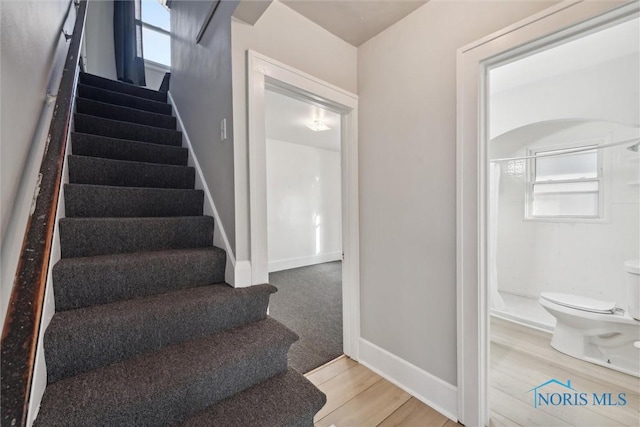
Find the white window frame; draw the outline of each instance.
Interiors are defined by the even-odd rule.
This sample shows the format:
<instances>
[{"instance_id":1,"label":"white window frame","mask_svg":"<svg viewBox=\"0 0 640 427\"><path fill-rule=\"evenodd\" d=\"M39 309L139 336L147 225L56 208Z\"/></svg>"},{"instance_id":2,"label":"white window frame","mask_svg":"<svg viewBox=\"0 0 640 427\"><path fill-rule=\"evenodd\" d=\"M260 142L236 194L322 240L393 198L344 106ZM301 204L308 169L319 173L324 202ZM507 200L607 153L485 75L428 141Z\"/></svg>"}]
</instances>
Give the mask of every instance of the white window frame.
<instances>
[{"instance_id":1,"label":"white window frame","mask_svg":"<svg viewBox=\"0 0 640 427\"><path fill-rule=\"evenodd\" d=\"M526 151L528 157L532 157L527 162L525 205L525 221L562 222L606 222L605 199L605 183L606 175L604 172L604 154L599 146L607 143L607 138L601 138L565 143L546 144L534 147L527 147ZM597 157L597 178L581 178L562 180L551 180L547 183L559 183L598 182L598 213L596 216L584 215L534 215L533 212L534 185L545 182L536 181L536 157L539 153L564 150L587 148L592 147L596 149Z\"/></svg>"}]
</instances>

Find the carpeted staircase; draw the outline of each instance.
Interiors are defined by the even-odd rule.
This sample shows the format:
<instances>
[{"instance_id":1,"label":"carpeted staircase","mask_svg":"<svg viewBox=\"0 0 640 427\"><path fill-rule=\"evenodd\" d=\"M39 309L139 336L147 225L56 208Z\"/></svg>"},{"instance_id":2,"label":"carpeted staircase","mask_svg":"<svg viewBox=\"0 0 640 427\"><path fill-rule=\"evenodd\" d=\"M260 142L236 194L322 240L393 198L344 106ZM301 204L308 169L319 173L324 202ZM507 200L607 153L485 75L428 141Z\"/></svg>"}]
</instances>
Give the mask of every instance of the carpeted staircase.
<instances>
[{"instance_id":1,"label":"carpeted staircase","mask_svg":"<svg viewBox=\"0 0 640 427\"><path fill-rule=\"evenodd\" d=\"M65 217L59 223L62 259L52 268L56 312L44 336L48 383L35 426L312 426L315 413L325 404L325 396L296 371L287 368L287 352L298 336L266 315L269 298L277 289L267 284L237 290L224 283L225 251L213 246L214 218L203 215L203 191L194 189L195 170L188 166L188 151L183 145L166 94L81 73L77 90L75 129L71 136L73 154L68 157L69 183L64 186Z\"/></svg>"}]
</instances>

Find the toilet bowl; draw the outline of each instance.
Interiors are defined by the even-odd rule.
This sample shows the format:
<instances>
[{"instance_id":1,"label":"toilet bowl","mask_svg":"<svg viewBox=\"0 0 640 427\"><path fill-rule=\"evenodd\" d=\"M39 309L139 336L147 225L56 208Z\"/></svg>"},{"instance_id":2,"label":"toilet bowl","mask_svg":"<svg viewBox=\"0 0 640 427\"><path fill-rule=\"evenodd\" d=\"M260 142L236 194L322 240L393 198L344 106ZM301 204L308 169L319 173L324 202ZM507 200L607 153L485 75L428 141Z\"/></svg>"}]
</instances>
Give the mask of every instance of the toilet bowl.
<instances>
[{"instance_id":1,"label":"toilet bowl","mask_svg":"<svg viewBox=\"0 0 640 427\"><path fill-rule=\"evenodd\" d=\"M615 302L605 301L569 294L546 292L540 294L539 302L543 308L557 319L551 342L553 348L568 355L629 374L640 377L640 321L633 318L629 313L638 317L638 308L640 301L637 301L640 288L640 272L636 261L624 263L629 276L628 287L630 300L628 311L618 307Z\"/></svg>"}]
</instances>

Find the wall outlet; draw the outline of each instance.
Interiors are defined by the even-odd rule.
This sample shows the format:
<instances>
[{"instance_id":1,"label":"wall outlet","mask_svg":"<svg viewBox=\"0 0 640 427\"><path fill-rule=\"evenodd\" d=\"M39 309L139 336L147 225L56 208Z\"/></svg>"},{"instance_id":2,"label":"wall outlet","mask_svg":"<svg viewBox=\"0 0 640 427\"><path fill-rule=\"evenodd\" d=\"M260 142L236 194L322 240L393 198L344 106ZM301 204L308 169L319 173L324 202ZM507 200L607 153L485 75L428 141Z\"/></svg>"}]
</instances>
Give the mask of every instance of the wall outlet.
<instances>
[{"instance_id":1,"label":"wall outlet","mask_svg":"<svg viewBox=\"0 0 640 427\"><path fill-rule=\"evenodd\" d=\"M225 141L227 139L227 135L226 118L224 119L222 119L220 123L220 139L221 141Z\"/></svg>"}]
</instances>

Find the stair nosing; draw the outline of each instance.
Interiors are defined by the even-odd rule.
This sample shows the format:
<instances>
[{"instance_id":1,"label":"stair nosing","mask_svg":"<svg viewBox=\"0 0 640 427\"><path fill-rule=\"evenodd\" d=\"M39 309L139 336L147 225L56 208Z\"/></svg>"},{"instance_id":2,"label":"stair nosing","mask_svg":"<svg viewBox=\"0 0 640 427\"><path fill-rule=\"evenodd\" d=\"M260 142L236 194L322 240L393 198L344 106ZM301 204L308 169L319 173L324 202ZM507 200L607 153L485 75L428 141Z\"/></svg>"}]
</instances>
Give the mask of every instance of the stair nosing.
<instances>
[{"instance_id":1,"label":"stair nosing","mask_svg":"<svg viewBox=\"0 0 640 427\"><path fill-rule=\"evenodd\" d=\"M155 90L144 87L122 82L118 80L114 80L97 75L85 72L80 72L78 81L79 83L83 74L91 77L89 78L96 78L103 81L107 81L112 83L116 83L118 85L124 85L121 87L131 87L142 90L142 92L147 91L150 93L156 93L160 94L165 93L158 90ZM100 88L99 86L95 86L85 83L85 86L89 86L93 87ZM148 98L141 96L137 98L148 99ZM113 92L122 93L124 92L114 91ZM164 103L160 101L156 101L156 102Z\"/></svg>"},{"instance_id":2,"label":"stair nosing","mask_svg":"<svg viewBox=\"0 0 640 427\"><path fill-rule=\"evenodd\" d=\"M143 141L111 137L102 135L83 132L71 131L71 138L73 144L73 134L94 138L103 138L108 139L114 141L123 142L133 144L141 144L150 145L149 149L150 148L155 148L159 147L173 149L178 149L184 152L184 151L189 152L188 148L183 146L179 146L167 144L155 143L147 141ZM87 157L95 157L93 156L84 156Z\"/></svg>"},{"instance_id":3,"label":"stair nosing","mask_svg":"<svg viewBox=\"0 0 640 427\"><path fill-rule=\"evenodd\" d=\"M111 258L132 257L139 256L140 254L165 255L170 252L202 251L226 252L225 250L216 246L207 246L205 247L187 248L169 249L154 251L143 251L123 253L107 254L90 256L86 256L65 258L61 258L56 264L57 265L61 263L64 264L77 262L79 263L97 261L107 261ZM130 217L122 217L125 218L132 218Z\"/></svg>"},{"instance_id":4,"label":"stair nosing","mask_svg":"<svg viewBox=\"0 0 640 427\"><path fill-rule=\"evenodd\" d=\"M146 125L133 122L129 122L111 119L106 118L90 114L82 113L75 112L74 115L83 117L91 117L96 119L128 125L158 130L162 131L173 132L178 133L182 135L182 132L176 129L170 129L159 127ZM98 134L88 134L92 135L103 136ZM142 141L133 140L132 141L140 142Z\"/></svg>"},{"instance_id":5,"label":"stair nosing","mask_svg":"<svg viewBox=\"0 0 640 427\"><path fill-rule=\"evenodd\" d=\"M64 186L85 187L99 188L110 189L116 191L125 190L129 191L133 190L138 191L156 191L181 192L205 192L201 189L187 189L175 188L153 187L140 187L118 186L114 186L99 184L73 183L65 183ZM92 157L90 156L79 156L82 157Z\"/></svg>"},{"instance_id":6,"label":"stair nosing","mask_svg":"<svg viewBox=\"0 0 640 427\"><path fill-rule=\"evenodd\" d=\"M84 87L91 88L107 92L137 99L142 100L161 105L167 105L172 106L167 102L163 102L151 99L130 94L111 90L103 88L97 86L93 86L85 83L78 82L78 86L82 86ZM156 114L162 114L161 112ZM146 111L145 109L141 111Z\"/></svg>"},{"instance_id":7,"label":"stair nosing","mask_svg":"<svg viewBox=\"0 0 640 427\"><path fill-rule=\"evenodd\" d=\"M183 219L186 220L193 220L197 218L205 218L214 219L214 217L210 215L198 215L196 216L169 216L147 217L68 217L60 218L59 221L63 221L67 222L70 221L107 221L111 222L127 220L151 221L166 220L175 221ZM132 253L149 252L156 252L154 251L141 251L137 252Z\"/></svg>"},{"instance_id":8,"label":"stair nosing","mask_svg":"<svg viewBox=\"0 0 640 427\"><path fill-rule=\"evenodd\" d=\"M89 156L83 155L69 154L68 157L83 158L92 159L96 159L100 161L115 162L135 164L139 164L155 166L162 167L177 168L181 168L196 169L192 166L184 165L178 165L159 163L153 163L137 161L115 159L100 157ZM124 187L127 188L163 188L161 187ZM86 185L92 185L91 183Z\"/></svg>"},{"instance_id":9,"label":"stair nosing","mask_svg":"<svg viewBox=\"0 0 640 427\"><path fill-rule=\"evenodd\" d=\"M157 116L165 118L176 118L175 116L171 115L144 110L112 103L100 101L94 99L81 96L77 95L76 99L96 103L116 108L128 110L135 112ZM160 129L177 130L175 129L162 128ZM134 122L124 122L128 123L139 124ZM81 113L80 114L90 115L91 114ZM100 116L93 116L96 117L102 117ZM145 126L150 126L148 125L142 125ZM145 99L144 97L140 99ZM114 120L113 118L109 120ZM155 127L154 125L150 127Z\"/></svg>"}]
</instances>

